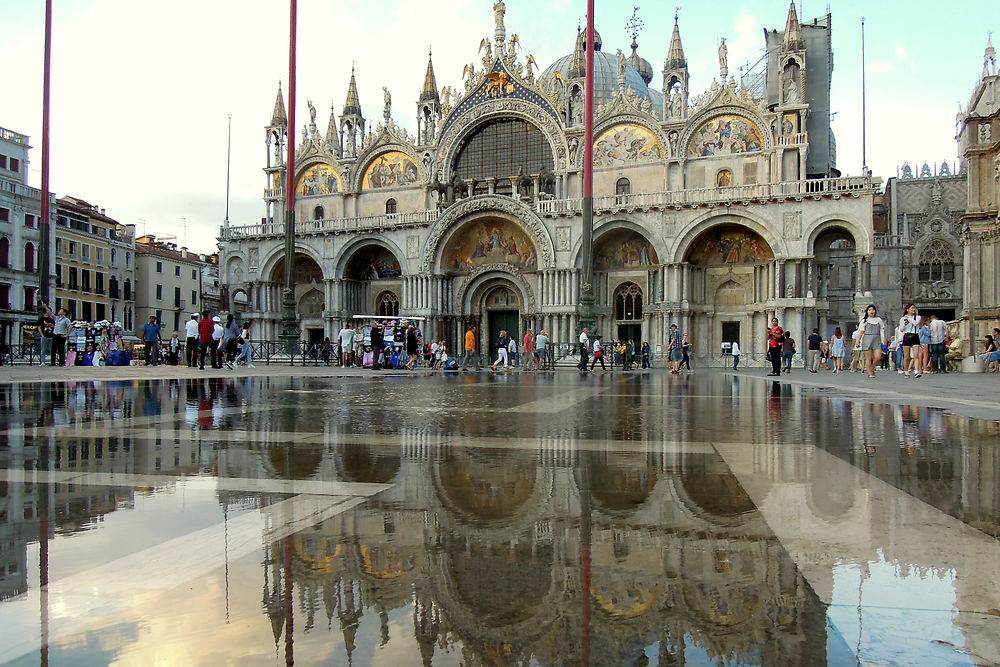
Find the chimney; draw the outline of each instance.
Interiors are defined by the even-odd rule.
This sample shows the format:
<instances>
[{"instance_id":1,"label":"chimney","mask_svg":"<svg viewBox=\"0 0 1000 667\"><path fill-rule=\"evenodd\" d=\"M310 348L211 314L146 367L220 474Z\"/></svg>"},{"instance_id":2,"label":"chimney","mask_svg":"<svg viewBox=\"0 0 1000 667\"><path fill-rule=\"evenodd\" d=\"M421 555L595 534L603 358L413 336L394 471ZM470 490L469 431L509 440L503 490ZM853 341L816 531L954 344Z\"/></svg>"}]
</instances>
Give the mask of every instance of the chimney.
<instances>
[{"instance_id":1,"label":"chimney","mask_svg":"<svg viewBox=\"0 0 1000 667\"><path fill-rule=\"evenodd\" d=\"M102 207L100 210L101 215L106 215L106 209Z\"/></svg>"},{"instance_id":2,"label":"chimney","mask_svg":"<svg viewBox=\"0 0 1000 667\"><path fill-rule=\"evenodd\" d=\"M181 247L181 254L182 258L187 258L188 253L188 249L185 247Z\"/></svg>"}]
</instances>

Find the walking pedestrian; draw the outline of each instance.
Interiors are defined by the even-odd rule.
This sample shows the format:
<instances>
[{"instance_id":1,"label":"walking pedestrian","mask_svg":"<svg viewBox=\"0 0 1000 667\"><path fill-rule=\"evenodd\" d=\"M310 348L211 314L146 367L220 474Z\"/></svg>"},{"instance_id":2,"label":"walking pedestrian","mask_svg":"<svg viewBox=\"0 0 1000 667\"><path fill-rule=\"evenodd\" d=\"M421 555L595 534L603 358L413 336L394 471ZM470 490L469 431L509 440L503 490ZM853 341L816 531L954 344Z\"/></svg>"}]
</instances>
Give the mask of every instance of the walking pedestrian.
<instances>
[{"instance_id":1,"label":"walking pedestrian","mask_svg":"<svg viewBox=\"0 0 1000 667\"><path fill-rule=\"evenodd\" d=\"M731 345L731 354L733 358L733 371L737 370L740 362L741 350L738 341L734 340Z\"/></svg>"},{"instance_id":2,"label":"walking pedestrian","mask_svg":"<svg viewBox=\"0 0 1000 667\"><path fill-rule=\"evenodd\" d=\"M39 366L45 365L52 354L53 330L53 319L45 314L45 309L41 308L37 324L39 339Z\"/></svg>"},{"instance_id":3,"label":"walking pedestrian","mask_svg":"<svg viewBox=\"0 0 1000 667\"><path fill-rule=\"evenodd\" d=\"M820 365L822 338L819 334L818 328L814 328L811 333L807 338L807 350L808 358L807 360L809 372L813 373L817 373Z\"/></svg>"},{"instance_id":4,"label":"walking pedestrian","mask_svg":"<svg viewBox=\"0 0 1000 667\"><path fill-rule=\"evenodd\" d=\"M599 361L602 367L602 371L606 372L607 369L605 365L604 357L604 353L602 341L602 336L598 335L595 338L593 345L593 353L590 368L591 372L595 371L596 365Z\"/></svg>"},{"instance_id":5,"label":"walking pedestrian","mask_svg":"<svg viewBox=\"0 0 1000 667\"><path fill-rule=\"evenodd\" d=\"M579 338L579 352L580 360L578 365L578 369L584 372L588 370L588 355L590 346L589 337L589 328L584 327Z\"/></svg>"},{"instance_id":6,"label":"walking pedestrian","mask_svg":"<svg viewBox=\"0 0 1000 667\"><path fill-rule=\"evenodd\" d=\"M371 366L372 370L380 370L384 364L384 331L382 323L378 323L370 330L370 339L372 358L372 362Z\"/></svg>"},{"instance_id":7,"label":"walking pedestrian","mask_svg":"<svg viewBox=\"0 0 1000 667\"><path fill-rule=\"evenodd\" d=\"M467 370L474 360L476 370L480 370L481 364L480 357L477 346L477 329L475 325L471 325L466 332L464 342L464 350L465 354L463 359L462 370Z\"/></svg>"},{"instance_id":8,"label":"walking pedestrian","mask_svg":"<svg viewBox=\"0 0 1000 667\"><path fill-rule=\"evenodd\" d=\"M198 361L199 339L199 326L197 313L192 313L189 320L185 324L185 353L188 368L197 366Z\"/></svg>"},{"instance_id":9,"label":"walking pedestrian","mask_svg":"<svg viewBox=\"0 0 1000 667\"><path fill-rule=\"evenodd\" d=\"M548 347L549 338L544 329L540 329L535 338L535 342L534 355L536 360L535 365L538 370L546 370L547 366L548 351Z\"/></svg>"},{"instance_id":10,"label":"walking pedestrian","mask_svg":"<svg viewBox=\"0 0 1000 667\"><path fill-rule=\"evenodd\" d=\"M683 337L676 324L669 325L668 343L669 357L672 367L671 374L679 374L681 362L683 358Z\"/></svg>"},{"instance_id":11,"label":"walking pedestrian","mask_svg":"<svg viewBox=\"0 0 1000 667\"><path fill-rule=\"evenodd\" d=\"M767 376L781 376L781 358L782 346L785 338L783 329L779 325L777 317L771 319L771 325L767 332L767 352L771 365L772 372Z\"/></svg>"},{"instance_id":12,"label":"walking pedestrian","mask_svg":"<svg viewBox=\"0 0 1000 667\"><path fill-rule=\"evenodd\" d=\"M250 327L251 329L251 321L244 321L239 336L236 341L240 348L239 353L233 363L238 365L241 361L245 364L247 368L254 368L252 355L251 336Z\"/></svg>"},{"instance_id":13,"label":"walking pedestrian","mask_svg":"<svg viewBox=\"0 0 1000 667\"><path fill-rule=\"evenodd\" d=\"M926 316L921 316L918 328L919 347L918 356L918 366L922 373L926 373L931 372L930 363L930 343L931 339L930 318Z\"/></svg>"},{"instance_id":14,"label":"walking pedestrian","mask_svg":"<svg viewBox=\"0 0 1000 667\"><path fill-rule=\"evenodd\" d=\"M863 372L863 367L862 340L864 333L859 327L851 334L852 347L850 369L854 372Z\"/></svg>"},{"instance_id":15,"label":"walking pedestrian","mask_svg":"<svg viewBox=\"0 0 1000 667\"><path fill-rule=\"evenodd\" d=\"M840 327L836 327L832 338L831 355L834 361L834 367L833 372L836 373L842 371L842 365L846 350L846 343L842 331Z\"/></svg>"},{"instance_id":16,"label":"walking pedestrian","mask_svg":"<svg viewBox=\"0 0 1000 667\"><path fill-rule=\"evenodd\" d=\"M212 346L214 327L214 321L209 317L210 311L205 309L202 313L202 317L198 324L199 340L199 368L204 371L205 365L205 356L209 355L209 360L213 368L215 367L215 354L212 350Z\"/></svg>"},{"instance_id":17,"label":"walking pedestrian","mask_svg":"<svg viewBox=\"0 0 1000 667\"><path fill-rule=\"evenodd\" d=\"M876 368L879 364L879 358L881 354L881 344L888 339L886 332L887 328L883 319L877 315L877 310L874 304L868 306L859 324L859 329L862 333L862 343L861 347L865 358L864 362L867 370L867 377L874 379L876 375Z\"/></svg>"},{"instance_id":18,"label":"walking pedestrian","mask_svg":"<svg viewBox=\"0 0 1000 667\"><path fill-rule=\"evenodd\" d=\"M155 315L150 315L148 323L143 326L143 339L145 351L145 361L147 366L157 366L158 364L160 337L160 328L156 321Z\"/></svg>"},{"instance_id":19,"label":"walking pedestrian","mask_svg":"<svg viewBox=\"0 0 1000 667\"><path fill-rule=\"evenodd\" d=\"M233 314L229 313L227 316L226 323L223 329L223 334L220 343L220 363L224 354L225 364L230 370L235 369L234 361L238 353L238 347L237 340L239 336L239 327Z\"/></svg>"},{"instance_id":20,"label":"walking pedestrian","mask_svg":"<svg viewBox=\"0 0 1000 667\"><path fill-rule=\"evenodd\" d=\"M682 359L681 366L686 366L688 372L691 372L690 358L691 344L688 337L688 333L684 332L682 339Z\"/></svg>"},{"instance_id":21,"label":"walking pedestrian","mask_svg":"<svg viewBox=\"0 0 1000 667\"><path fill-rule=\"evenodd\" d=\"M408 356L408 361L404 366L409 370L414 370L414 365L417 360L419 347L415 326L409 326L406 331L405 341L406 353Z\"/></svg>"},{"instance_id":22,"label":"walking pedestrian","mask_svg":"<svg viewBox=\"0 0 1000 667\"><path fill-rule=\"evenodd\" d=\"M501 330L498 337L497 346L498 357L496 361L491 364L491 369L495 370L497 365L499 365L502 360L504 369L508 369L508 352L509 338L505 330Z\"/></svg>"},{"instance_id":23,"label":"walking pedestrian","mask_svg":"<svg viewBox=\"0 0 1000 667\"><path fill-rule=\"evenodd\" d=\"M213 316L213 321L212 344L213 368L219 369L223 369L223 349L221 346L222 339L225 333L225 330L221 323L221 316Z\"/></svg>"},{"instance_id":24,"label":"walking pedestrian","mask_svg":"<svg viewBox=\"0 0 1000 667\"><path fill-rule=\"evenodd\" d=\"M342 367L353 366L354 357L353 348L354 344L355 332L354 328L349 323L345 323L338 335L340 351L339 358L339 362Z\"/></svg>"},{"instance_id":25,"label":"walking pedestrian","mask_svg":"<svg viewBox=\"0 0 1000 667\"><path fill-rule=\"evenodd\" d=\"M168 341L168 358L171 365L176 366L179 362L180 351L182 346L178 332L173 332L170 339Z\"/></svg>"},{"instance_id":26,"label":"walking pedestrian","mask_svg":"<svg viewBox=\"0 0 1000 667\"><path fill-rule=\"evenodd\" d=\"M793 358L796 353L795 342L792 336L786 335L781 347L781 354L783 367L782 371L786 373L790 373L792 365Z\"/></svg>"},{"instance_id":27,"label":"walking pedestrian","mask_svg":"<svg viewBox=\"0 0 1000 667\"><path fill-rule=\"evenodd\" d=\"M648 342L643 342L641 346L641 368L646 369L651 368L650 357L650 346Z\"/></svg>"},{"instance_id":28,"label":"walking pedestrian","mask_svg":"<svg viewBox=\"0 0 1000 667\"><path fill-rule=\"evenodd\" d=\"M904 375L909 377L912 370L914 378L919 378L921 374L917 359L920 342L918 331L919 318L917 306L911 303L904 306L904 313L900 320L899 330L902 334L903 360Z\"/></svg>"}]
</instances>

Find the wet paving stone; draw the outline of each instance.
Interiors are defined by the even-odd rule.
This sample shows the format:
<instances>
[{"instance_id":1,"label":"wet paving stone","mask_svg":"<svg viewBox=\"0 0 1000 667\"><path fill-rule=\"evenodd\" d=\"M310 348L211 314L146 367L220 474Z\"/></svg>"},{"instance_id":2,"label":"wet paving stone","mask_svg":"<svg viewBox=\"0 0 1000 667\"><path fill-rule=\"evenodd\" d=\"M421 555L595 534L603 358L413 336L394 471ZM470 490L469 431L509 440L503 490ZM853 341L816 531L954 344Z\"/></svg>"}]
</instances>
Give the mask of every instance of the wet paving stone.
<instances>
[{"instance_id":1,"label":"wet paving stone","mask_svg":"<svg viewBox=\"0 0 1000 667\"><path fill-rule=\"evenodd\" d=\"M503 664L712 665L999 664L1000 660L1000 426L996 421L840 391L719 374L446 374L370 378L258 377L0 385L0 665L172 664L491 665Z\"/></svg>"}]
</instances>

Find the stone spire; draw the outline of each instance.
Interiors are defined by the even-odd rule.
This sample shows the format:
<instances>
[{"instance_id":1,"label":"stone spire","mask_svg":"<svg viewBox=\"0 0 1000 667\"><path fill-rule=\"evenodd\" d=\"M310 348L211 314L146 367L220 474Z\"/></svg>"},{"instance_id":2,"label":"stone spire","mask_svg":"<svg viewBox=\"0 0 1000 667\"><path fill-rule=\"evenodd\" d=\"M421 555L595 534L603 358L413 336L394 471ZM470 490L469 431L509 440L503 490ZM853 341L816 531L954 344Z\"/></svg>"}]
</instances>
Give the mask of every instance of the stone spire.
<instances>
[{"instance_id":1,"label":"stone spire","mask_svg":"<svg viewBox=\"0 0 1000 667\"><path fill-rule=\"evenodd\" d=\"M287 123L287 117L283 100L281 85L279 81L278 90L271 121L271 127L284 127Z\"/></svg>"},{"instance_id":2,"label":"stone spire","mask_svg":"<svg viewBox=\"0 0 1000 667\"><path fill-rule=\"evenodd\" d=\"M678 16L675 12L675 23L666 61L665 65L665 69L672 70L686 68L687 64L681 40L678 20Z\"/></svg>"},{"instance_id":3,"label":"stone spire","mask_svg":"<svg viewBox=\"0 0 1000 667\"><path fill-rule=\"evenodd\" d=\"M437 87L432 61L432 53L429 52L427 68L424 81L419 100L419 102L432 102L439 103L440 99Z\"/></svg>"},{"instance_id":4,"label":"stone spire","mask_svg":"<svg viewBox=\"0 0 1000 667\"><path fill-rule=\"evenodd\" d=\"M584 43L586 39L585 33L582 33L578 25L578 31L568 78L581 78L586 76L586 56L584 50Z\"/></svg>"},{"instance_id":5,"label":"stone spire","mask_svg":"<svg viewBox=\"0 0 1000 667\"><path fill-rule=\"evenodd\" d=\"M362 115L355 77L354 67L352 66L351 76L346 100L343 108L342 115L355 115L360 116Z\"/></svg>"},{"instance_id":6,"label":"stone spire","mask_svg":"<svg viewBox=\"0 0 1000 667\"><path fill-rule=\"evenodd\" d=\"M334 103L331 103L329 121L325 139L328 146L334 153L338 157L340 157L340 151L339 134Z\"/></svg>"},{"instance_id":7,"label":"stone spire","mask_svg":"<svg viewBox=\"0 0 1000 667\"><path fill-rule=\"evenodd\" d=\"M791 0L789 8L784 36L784 48L788 51L799 51L804 50L805 46L800 23L798 18L794 0Z\"/></svg>"},{"instance_id":8,"label":"stone spire","mask_svg":"<svg viewBox=\"0 0 1000 667\"><path fill-rule=\"evenodd\" d=\"M982 78L993 75L997 73L996 62L996 52L992 44L991 35L989 35L987 45L984 54L984 61Z\"/></svg>"}]
</instances>

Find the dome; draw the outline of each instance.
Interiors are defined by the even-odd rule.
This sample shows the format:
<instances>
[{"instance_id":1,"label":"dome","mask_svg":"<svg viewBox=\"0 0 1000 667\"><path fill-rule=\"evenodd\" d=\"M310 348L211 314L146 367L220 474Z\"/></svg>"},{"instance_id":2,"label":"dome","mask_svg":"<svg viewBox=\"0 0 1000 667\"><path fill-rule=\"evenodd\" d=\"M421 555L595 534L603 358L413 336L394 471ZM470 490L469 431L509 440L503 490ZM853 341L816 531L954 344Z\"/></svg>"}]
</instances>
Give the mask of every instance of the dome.
<instances>
[{"instance_id":1,"label":"dome","mask_svg":"<svg viewBox=\"0 0 1000 667\"><path fill-rule=\"evenodd\" d=\"M618 68L616 55L597 50L594 54L594 99L595 109L611 100L618 91ZM631 64L626 61L625 85L634 90L641 99L648 100L652 105L652 113L658 117L662 110L663 96L660 91L649 88L641 73ZM573 60L573 54L567 54L554 62L540 75L540 80L547 82L554 78L555 72L560 72L564 79L569 80L569 73ZM595 35L595 44L599 44L599 40Z\"/></svg>"},{"instance_id":2,"label":"dome","mask_svg":"<svg viewBox=\"0 0 1000 667\"><path fill-rule=\"evenodd\" d=\"M637 70L644 81L647 85L652 81L653 75L653 69L651 63L647 60L638 55L637 51L638 45L634 39L631 45L632 53L628 60L628 62L633 68Z\"/></svg>"}]
</instances>

